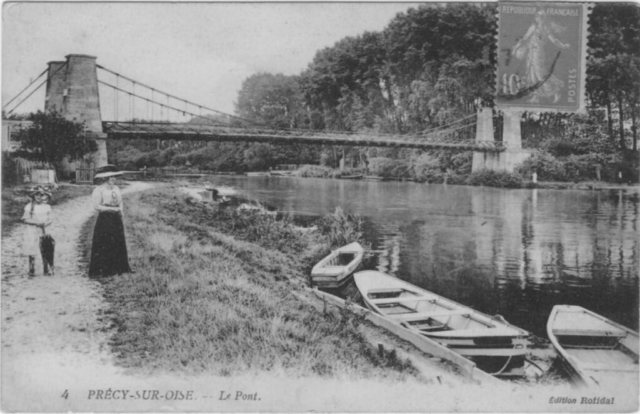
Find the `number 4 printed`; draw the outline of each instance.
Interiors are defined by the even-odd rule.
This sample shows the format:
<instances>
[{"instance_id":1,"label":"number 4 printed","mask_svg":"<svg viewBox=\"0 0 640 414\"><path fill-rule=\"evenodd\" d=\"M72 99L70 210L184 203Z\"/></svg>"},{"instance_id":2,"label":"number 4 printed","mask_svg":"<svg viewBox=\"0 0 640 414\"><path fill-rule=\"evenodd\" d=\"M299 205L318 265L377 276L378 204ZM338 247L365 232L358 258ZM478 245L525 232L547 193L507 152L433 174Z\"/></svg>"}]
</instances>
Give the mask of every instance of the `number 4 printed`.
<instances>
[{"instance_id":1,"label":"number 4 printed","mask_svg":"<svg viewBox=\"0 0 640 414\"><path fill-rule=\"evenodd\" d=\"M65 390L61 396L62 398L67 399L68 399L69 394L68 391L69 390Z\"/></svg>"}]
</instances>

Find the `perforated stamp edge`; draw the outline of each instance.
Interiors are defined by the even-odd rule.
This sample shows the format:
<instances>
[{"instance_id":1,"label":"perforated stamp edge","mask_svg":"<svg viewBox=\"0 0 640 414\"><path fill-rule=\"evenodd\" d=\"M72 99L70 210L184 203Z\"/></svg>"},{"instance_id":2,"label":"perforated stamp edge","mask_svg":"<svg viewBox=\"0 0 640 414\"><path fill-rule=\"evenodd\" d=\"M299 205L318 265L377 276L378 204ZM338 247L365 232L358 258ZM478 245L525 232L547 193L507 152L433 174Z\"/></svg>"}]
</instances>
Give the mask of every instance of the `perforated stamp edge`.
<instances>
[{"instance_id":1,"label":"perforated stamp edge","mask_svg":"<svg viewBox=\"0 0 640 414\"><path fill-rule=\"evenodd\" d=\"M579 72L580 76L579 82L580 92L578 97L579 104L577 109L556 108L527 106L511 105L497 102L497 92L500 86L499 71L499 45L501 31L500 10L500 6L505 3L512 3L515 1L512 0L508 1L500 1L496 10L496 18L497 26L495 36L495 78L494 101L494 109L499 111L528 112L547 112L577 114L586 114L586 75L588 56L588 38L590 34L590 28L589 24L590 16L595 5L594 3L584 3L578 4L582 7L581 20L582 30L581 35ZM521 5L531 4L537 7L541 5L559 5L564 4L574 6L578 3L564 2L522 2Z\"/></svg>"}]
</instances>

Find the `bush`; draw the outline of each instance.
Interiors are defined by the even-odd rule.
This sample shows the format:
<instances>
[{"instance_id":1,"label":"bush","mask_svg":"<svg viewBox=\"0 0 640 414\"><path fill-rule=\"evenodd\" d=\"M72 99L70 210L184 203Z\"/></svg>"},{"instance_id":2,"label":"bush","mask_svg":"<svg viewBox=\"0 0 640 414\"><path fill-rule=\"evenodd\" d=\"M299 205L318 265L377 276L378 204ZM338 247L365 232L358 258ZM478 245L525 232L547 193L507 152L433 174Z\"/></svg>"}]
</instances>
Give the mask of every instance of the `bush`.
<instances>
[{"instance_id":1,"label":"bush","mask_svg":"<svg viewBox=\"0 0 640 414\"><path fill-rule=\"evenodd\" d=\"M535 170L540 181L586 181L597 180L597 169L600 168L600 179L604 181L617 181L617 175L619 170L624 170L620 156L616 154L598 154L594 153L578 155L574 154L564 157L557 157L545 152L540 152L535 154L530 158L526 160L517 168L517 172L524 178L529 178Z\"/></svg>"},{"instance_id":2,"label":"bush","mask_svg":"<svg viewBox=\"0 0 640 414\"><path fill-rule=\"evenodd\" d=\"M504 171L483 170L471 174L467 180L467 184L471 185L480 186L515 188L522 188L522 178L517 174L511 173Z\"/></svg>"},{"instance_id":3,"label":"bush","mask_svg":"<svg viewBox=\"0 0 640 414\"><path fill-rule=\"evenodd\" d=\"M170 164L173 166L181 166L185 165L188 160L188 158L187 154L182 153L184 154L177 154L172 157Z\"/></svg>"},{"instance_id":4,"label":"bush","mask_svg":"<svg viewBox=\"0 0 640 414\"><path fill-rule=\"evenodd\" d=\"M317 165L305 165L300 167L296 175L301 177L312 178L328 178L335 175L335 171L331 168L323 166Z\"/></svg>"},{"instance_id":5,"label":"bush","mask_svg":"<svg viewBox=\"0 0 640 414\"><path fill-rule=\"evenodd\" d=\"M434 157L426 153L422 153L413 163L413 173L416 180L421 182L438 183L442 183L444 180L444 175L441 170L440 162Z\"/></svg>"},{"instance_id":6,"label":"bush","mask_svg":"<svg viewBox=\"0 0 640 414\"><path fill-rule=\"evenodd\" d=\"M555 157L548 153L544 152L539 152L533 154L530 158L526 159L516 170L522 177L531 177L533 171L537 173L538 180L543 181L566 181L566 174L564 164Z\"/></svg>"},{"instance_id":7,"label":"bush","mask_svg":"<svg viewBox=\"0 0 640 414\"><path fill-rule=\"evenodd\" d=\"M319 231L328 238L330 248L333 249L355 242L359 242L360 244L364 244L363 233L364 220L361 216L345 213L340 207L336 207L335 213L323 216L318 223Z\"/></svg>"},{"instance_id":8,"label":"bush","mask_svg":"<svg viewBox=\"0 0 640 414\"><path fill-rule=\"evenodd\" d=\"M374 175L383 177L400 178L410 178L410 167L407 160L401 160L382 157L378 157L369 159L369 171Z\"/></svg>"}]
</instances>

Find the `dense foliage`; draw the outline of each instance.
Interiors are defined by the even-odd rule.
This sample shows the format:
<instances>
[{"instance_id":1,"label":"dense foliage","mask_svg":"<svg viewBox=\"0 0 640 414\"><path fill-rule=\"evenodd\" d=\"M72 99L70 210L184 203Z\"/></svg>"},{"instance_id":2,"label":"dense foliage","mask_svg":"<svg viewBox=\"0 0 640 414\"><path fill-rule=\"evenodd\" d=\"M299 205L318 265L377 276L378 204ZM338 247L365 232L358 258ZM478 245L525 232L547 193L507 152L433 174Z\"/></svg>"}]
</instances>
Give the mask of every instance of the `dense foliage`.
<instances>
[{"instance_id":1,"label":"dense foliage","mask_svg":"<svg viewBox=\"0 0 640 414\"><path fill-rule=\"evenodd\" d=\"M519 175L503 171L483 170L481 171L475 172L470 175L467 181L468 184L473 185L509 188L522 188L522 179Z\"/></svg>"},{"instance_id":2,"label":"dense foliage","mask_svg":"<svg viewBox=\"0 0 640 414\"><path fill-rule=\"evenodd\" d=\"M78 159L97 150L97 143L91 138L84 135L84 124L67 120L60 114L56 112L43 112L39 111L30 115L27 119L33 122L30 127L19 131L17 138L20 142L20 146L14 155L30 160L49 163L58 168L66 157L73 160Z\"/></svg>"},{"instance_id":3,"label":"dense foliage","mask_svg":"<svg viewBox=\"0 0 640 414\"><path fill-rule=\"evenodd\" d=\"M451 139L472 139L475 135L473 117L479 105L493 106L495 64L496 4L451 3L419 5L395 16L383 30L344 38L332 46L318 51L306 69L297 75L258 73L244 80L236 105L237 116L276 128L334 130L367 133L414 133L435 130L470 117L468 122L459 122L460 128L446 136ZM640 7L631 3L596 3L590 18L589 55L587 71L588 116L551 113L522 113L523 145L527 148L534 148L550 157L566 171L561 174L542 172L539 176L551 179L594 179L599 168L602 179L610 179L622 170L625 181L638 179L636 120L640 95ZM442 150L425 152L412 150L216 143L192 148L185 144L174 144L170 150L157 148L147 157L127 148L124 162L137 165L191 165L213 170L265 170L279 164L320 164L334 169L343 157L347 167L367 168L374 174L442 183L447 175L470 175L471 155ZM501 114L496 111L494 119L497 138L501 136ZM521 169L523 174L530 174L535 159Z\"/></svg>"}]
</instances>

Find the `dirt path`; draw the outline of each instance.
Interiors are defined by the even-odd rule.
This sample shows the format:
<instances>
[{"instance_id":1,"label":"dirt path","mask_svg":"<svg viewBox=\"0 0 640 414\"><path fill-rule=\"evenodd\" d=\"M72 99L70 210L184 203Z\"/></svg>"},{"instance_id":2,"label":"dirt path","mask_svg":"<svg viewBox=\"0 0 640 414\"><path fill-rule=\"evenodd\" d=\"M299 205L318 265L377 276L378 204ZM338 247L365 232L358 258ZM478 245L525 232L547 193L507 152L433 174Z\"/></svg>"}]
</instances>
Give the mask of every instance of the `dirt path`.
<instances>
[{"instance_id":1,"label":"dirt path","mask_svg":"<svg viewBox=\"0 0 640 414\"><path fill-rule=\"evenodd\" d=\"M56 241L55 276L43 276L40 257L36 259L36 278L27 278L27 258L21 255L21 226L16 227L9 236L2 240L2 363L3 389L10 382L17 386L24 382L39 381L51 376L52 372L67 368L99 365L101 371L116 371L108 349L109 319L100 317L109 306L103 298L101 284L87 277L80 261L78 243L81 227L93 214L91 196L73 199L53 209L53 222L49 230ZM134 183L123 190L124 194L149 188L150 183Z\"/></svg>"}]
</instances>

